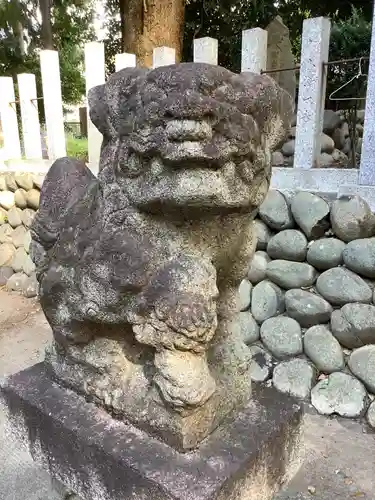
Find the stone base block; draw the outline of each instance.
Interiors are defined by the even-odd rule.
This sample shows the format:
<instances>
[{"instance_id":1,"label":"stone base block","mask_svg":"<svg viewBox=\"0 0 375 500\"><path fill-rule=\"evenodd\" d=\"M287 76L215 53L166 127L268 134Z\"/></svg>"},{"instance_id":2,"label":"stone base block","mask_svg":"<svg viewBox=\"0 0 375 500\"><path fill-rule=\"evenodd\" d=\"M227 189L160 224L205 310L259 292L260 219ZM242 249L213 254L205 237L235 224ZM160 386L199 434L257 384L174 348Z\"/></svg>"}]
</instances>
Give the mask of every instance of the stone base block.
<instances>
[{"instance_id":1,"label":"stone base block","mask_svg":"<svg viewBox=\"0 0 375 500\"><path fill-rule=\"evenodd\" d=\"M294 400L271 389L255 387L252 398L247 406L238 413L237 417L219 428L203 441L198 449L187 453L181 453L131 425L115 420L106 412L75 393L59 386L48 377L41 363L6 379L0 386L0 394L8 410L8 430L28 444L34 460L43 466L51 475L84 500L271 500L276 491L298 471L300 460L300 442L302 423L302 409Z\"/></svg>"}]
</instances>

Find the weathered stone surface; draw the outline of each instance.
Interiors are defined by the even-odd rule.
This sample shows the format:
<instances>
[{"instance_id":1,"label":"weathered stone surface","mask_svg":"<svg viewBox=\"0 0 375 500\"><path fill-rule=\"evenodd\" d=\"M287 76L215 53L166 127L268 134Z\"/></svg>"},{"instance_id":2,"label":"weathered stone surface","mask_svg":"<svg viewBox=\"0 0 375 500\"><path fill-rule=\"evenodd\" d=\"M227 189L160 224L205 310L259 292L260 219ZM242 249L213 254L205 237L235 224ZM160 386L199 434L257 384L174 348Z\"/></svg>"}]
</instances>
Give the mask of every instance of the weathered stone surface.
<instances>
[{"instance_id":1,"label":"weathered stone surface","mask_svg":"<svg viewBox=\"0 0 375 500\"><path fill-rule=\"evenodd\" d=\"M26 253L26 255L24 258L22 268L23 272L28 276L31 276L34 272L35 274L35 265L28 254ZM24 249L25 252L27 251Z\"/></svg>"},{"instance_id":2,"label":"weathered stone surface","mask_svg":"<svg viewBox=\"0 0 375 500\"><path fill-rule=\"evenodd\" d=\"M25 283L28 278L26 275L21 272L12 275L8 280L6 284L6 289L9 291L13 291L22 292Z\"/></svg>"},{"instance_id":3,"label":"weathered stone surface","mask_svg":"<svg viewBox=\"0 0 375 500\"><path fill-rule=\"evenodd\" d=\"M10 173L5 175L5 180L7 188L7 190L14 192L16 191L18 187L16 182L15 181L14 174Z\"/></svg>"},{"instance_id":4,"label":"weathered stone surface","mask_svg":"<svg viewBox=\"0 0 375 500\"><path fill-rule=\"evenodd\" d=\"M296 320L303 327L309 327L320 324L329 322L333 310L331 305L323 298L313 293L298 289L290 289L285 294L285 303L287 314Z\"/></svg>"},{"instance_id":5,"label":"weathered stone surface","mask_svg":"<svg viewBox=\"0 0 375 500\"><path fill-rule=\"evenodd\" d=\"M286 261L287 260L276 260L270 262L267 267L266 272L267 278L283 288L288 289L305 287L309 287L315 283L317 276L316 270L310 265L306 263Z\"/></svg>"},{"instance_id":6,"label":"weathered stone surface","mask_svg":"<svg viewBox=\"0 0 375 500\"><path fill-rule=\"evenodd\" d=\"M20 188L21 189L17 189L14 194L15 205L21 209L25 209L27 207L27 203L26 196L27 192L25 190Z\"/></svg>"},{"instance_id":7,"label":"weathered stone surface","mask_svg":"<svg viewBox=\"0 0 375 500\"><path fill-rule=\"evenodd\" d=\"M260 331L260 336L262 341L268 350L278 359L284 359L301 354L303 350L301 327L294 319L280 316L267 319L262 325Z\"/></svg>"},{"instance_id":8,"label":"weathered stone surface","mask_svg":"<svg viewBox=\"0 0 375 500\"><path fill-rule=\"evenodd\" d=\"M272 156L271 160L272 166L283 166L284 162L284 157L281 151L277 151L273 153L272 152Z\"/></svg>"},{"instance_id":9,"label":"weathered stone surface","mask_svg":"<svg viewBox=\"0 0 375 500\"><path fill-rule=\"evenodd\" d=\"M247 279L243 279L241 283L239 288L240 304L240 310L242 311L246 311L250 306L251 302L252 288L253 288L251 283Z\"/></svg>"},{"instance_id":10,"label":"weathered stone surface","mask_svg":"<svg viewBox=\"0 0 375 500\"><path fill-rule=\"evenodd\" d=\"M245 311L238 314L238 320L237 324L239 329L238 335L242 342L247 345L250 345L259 340L260 334L260 330L258 325L253 316L249 312Z\"/></svg>"},{"instance_id":11,"label":"weathered stone surface","mask_svg":"<svg viewBox=\"0 0 375 500\"><path fill-rule=\"evenodd\" d=\"M365 281L361 277L349 270L341 267L337 267L328 270L321 274L317 280L316 287L320 294L333 305L342 305L353 302L370 303L372 299L372 293L371 289Z\"/></svg>"},{"instance_id":12,"label":"weathered stone surface","mask_svg":"<svg viewBox=\"0 0 375 500\"><path fill-rule=\"evenodd\" d=\"M343 259L346 266L351 270L368 278L375 278L375 238L368 238L366 239L360 239L349 242L346 247L343 253Z\"/></svg>"},{"instance_id":13,"label":"weathered stone surface","mask_svg":"<svg viewBox=\"0 0 375 500\"><path fill-rule=\"evenodd\" d=\"M33 209L27 208L26 209L22 211L22 216L21 214L22 221L25 227L30 228L35 216L35 212Z\"/></svg>"},{"instance_id":14,"label":"weathered stone surface","mask_svg":"<svg viewBox=\"0 0 375 500\"><path fill-rule=\"evenodd\" d=\"M276 16L269 24L266 29L268 33L267 42L267 70L275 70L281 68L291 68L295 66L295 61L288 27L284 23L280 16ZM270 75L280 86L290 94L294 103L296 94L296 76L295 71L291 71L275 72Z\"/></svg>"},{"instance_id":15,"label":"weathered stone surface","mask_svg":"<svg viewBox=\"0 0 375 500\"><path fill-rule=\"evenodd\" d=\"M263 382L269 378L271 374L273 365L272 360L272 356L266 351L259 346L256 345L249 347L252 358L251 369L251 377L252 381L257 382Z\"/></svg>"},{"instance_id":16,"label":"weathered stone surface","mask_svg":"<svg viewBox=\"0 0 375 500\"><path fill-rule=\"evenodd\" d=\"M341 125L342 121L339 115L332 110L326 110L324 111L323 122L323 130L324 134L329 134L327 135L332 136L333 132Z\"/></svg>"},{"instance_id":17,"label":"weathered stone surface","mask_svg":"<svg viewBox=\"0 0 375 500\"><path fill-rule=\"evenodd\" d=\"M344 357L340 344L325 325L317 325L308 329L305 334L303 340L305 353L319 370L320 371L328 374L334 372L343 370L345 366Z\"/></svg>"},{"instance_id":18,"label":"weathered stone surface","mask_svg":"<svg viewBox=\"0 0 375 500\"><path fill-rule=\"evenodd\" d=\"M283 144L282 149L282 154L286 157L290 157L294 155L295 151L295 140L293 139Z\"/></svg>"},{"instance_id":19,"label":"weathered stone surface","mask_svg":"<svg viewBox=\"0 0 375 500\"><path fill-rule=\"evenodd\" d=\"M373 401L369 407L366 417L367 419L367 421L371 428L375 430L375 401Z\"/></svg>"},{"instance_id":20,"label":"weathered stone surface","mask_svg":"<svg viewBox=\"0 0 375 500\"><path fill-rule=\"evenodd\" d=\"M308 242L304 234L297 230L290 229L281 231L272 237L268 243L267 250L268 255L273 259L279 259L295 261L304 261L306 256Z\"/></svg>"},{"instance_id":21,"label":"weathered stone surface","mask_svg":"<svg viewBox=\"0 0 375 500\"><path fill-rule=\"evenodd\" d=\"M353 374L359 379L363 382L366 387L371 393L375 394L375 345L367 345L357 349L353 351L349 358L348 365Z\"/></svg>"},{"instance_id":22,"label":"weathered stone surface","mask_svg":"<svg viewBox=\"0 0 375 500\"><path fill-rule=\"evenodd\" d=\"M320 144L321 152L331 154L334 150L335 147L333 139L327 135L323 133L321 136L320 140Z\"/></svg>"},{"instance_id":23,"label":"weathered stone surface","mask_svg":"<svg viewBox=\"0 0 375 500\"><path fill-rule=\"evenodd\" d=\"M333 238L324 238L312 242L308 249L306 258L309 263L319 270L323 271L340 265L343 261L343 254L346 244L340 240Z\"/></svg>"},{"instance_id":24,"label":"weathered stone surface","mask_svg":"<svg viewBox=\"0 0 375 500\"><path fill-rule=\"evenodd\" d=\"M335 149L332 154L332 157L335 162L340 166L344 166L348 164L349 160L347 155L338 149Z\"/></svg>"},{"instance_id":25,"label":"weathered stone surface","mask_svg":"<svg viewBox=\"0 0 375 500\"><path fill-rule=\"evenodd\" d=\"M15 202L14 193L10 191L0 191L0 207L4 208L5 210L9 210L14 206Z\"/></svg>"},{"instance_id":26,"label":"weathered stone surface","mask_svg":"<svg viewBox=\"0 0 375 500\"><path fill-rule=\"evenodd\" d=\"M37 279L35 273L33 273L25 279L24 280L22 284L22 289L21 291L23 295L27 298L32 298L37 296L39 287Z\"/></svg>"},{"instance_id":27,"label":"weathered stone surface","mask_svg":"<svg viewBox=\"0 0 375 500\"><path fill-rule=\"evenodd\" d=\"M329 216L330 210L328 203L320 197L312 193L301 191L292 198L291 207L292 213L295 220L298 225L309 239L316 239L322 237L330 226Z\"/></svg>"},{"instance_id":28,"label":"weathered stone surface","mask_svg":"<svg viewBox=\"0 0 375 500\"><path fill-rule=\"evenodd\" d=\"M22 214L22 210L20 208L16 207L12 207L8 212L8 222L11 227L15 228L21 225L22 224L22 220L21 218Z\"/></svg>"},{"instance_id":29,"label":"weathered stone surface","mask_svg":"<svg viewBox=\"0 0 375 500\"><path fill-rule=\"evenodd\" d=\"M338 238L346 242L349 242L356 239L371 237L375 235L375 217L366 201L357 196L352 197L343 197L333 202L331 209L331 223L333 231Z\"/></svg>"},{"instance_id":30,"label":"weathered stone surface","mask_svg":"<svg viewBox=\"0 0 375 500\"><path fill-rule=\"evenodd\" d=\"M0 268L0 286L4 286L9 278L14 274L14 273L13 269L9 266L3 266L1 267Z\"/></svg>"},{"instance_id":31,"label":"weathered stone surface","mask_svg":"<svg viewBox=\"0 0 375 500\"><path fill-rule=\"evenodd\" d=\"M28 207L29 207L36 210L39 208L40 198L40 191L34 188L27 192L26 199Z\"/></svg>"},{"instance_id":32,"label":"weathered stone surface","mask_svg":"<svg viewBox=\"0 0 375 500\"><path fill-rule=\"evenodd\" d=\"M34 186L33 178L32 174L28 173L16 173L14 176L15 181L18 186L23 189L27 191L32 189Z\"/></svg>"},{"instance_id":33,"label":"weathered stone surface","mask_svg":"<svg viewBox=\"0 0 375 500\"><path fill-rule=\"evenodd\" d=\"M97 179L82 162L66 159L57 160L49 170L41 190L40 208L33 222L30 254L36 265L36 274L41 282L40 301L54 332L54 341L46 356L46 365L54 377L131 423L184 450L196 447L223 419L234 415L249 397L251 384L249 349L235 335L240 305L238 289L246 273L254 251L253 219L268 190L271 175L270 154L287 135L292 109L291 98L269 78L257 75L236 75L220 67L204 64L185 63L155 69L129 68L112 75L105 85L89 90L89 106L92 120L105 138ZM96 335L92 336L93 322Z\"/></svg>"},{"instance_id":34,"label":"weathered stone surface","mask_svg":"<svg viewBox=\"0 0 375 500\"><path fill-rule=\"evenodd\" d=\"M3 224L0 228L0 244L3 243L12 243L12 236L14 231L12 227L8 224Z\"/></svg>"},{"instance_id":35,"label":"weathered stone surface","mask_svg":"<svg viewBox=\"0 0 375 500\"><path fill-rule=\"evenodd\" d=\"M266 250L267 248L268 243L272 235L272 232L264 222L258 219L254 219L254 230L257 243L256 250Z\"/></svg>"},{"instance_id":36,"label":"weathered stone surface","mask_svg":"<svg viewBox=\"0 0 375 500\"><path fill-rule=\"evenodd\" d=\"M0 267L3 266L10 266L12 262L13 257L16 250L14 246L10 243L2 243L4 244L0 244Z\"/></svg>"},{"instance_id":37,"label":"weathered stone surface","mask_svg":"<svg viewBox=\"0 0 375 500\"><path fill-rule=\"evenodd\" d=\"M9 378L1 389L2 401L18 417L7 422L13 435L34 439L30 444L40 450L34 457L38 464L47 468L47 473L62 480L68 490L75 490L80 497L92 500L114 499L151 500L186 500L189 496L195 500L207 500L207 494L218 500L252 499L271 500L283 484L294 475L299 463L299 450L303 420L303 410L293 399L279 393L274 388L254 387L253 398L234 420L226 425L222 432L213 433L194 453L183 455L130 425L113 420L110 415L76 394L53 383L47 378L43 366L38 365ZM60 409L60 419L56 414L56 408Z\"/></svg>"},{"instance_id":38,"label":"weathered stone surface","mask_svg":"<svg viewBox=\"0 0 375 500\"><path fill-rule=\"evenodd\" d=\"M259 209L259 216L271 229L280 230L291 228L294 226L294 223L290 208L283 194L276 190L270 190Z\"/></svg>"},{"instance_id":39,"label":"weathered stone surface","mask_svg":"<svg viewBox=\"0 0 375 500\"><path fill-rule=\"evenodd\" d=\"M303 359L294 359L287 361L285 361L276 366L273 373L273 386L279 391L297 398L304 399L308 398L313 385L316 379L316 370L310 363Z\"/></svg>"},{"instance_id":40,"label":"weathered stone surface","mask_svg":"<svg viewBox=\"0 0 375 500\"><path fill-rule=\"evenodd\" d=\"M250 268L247 275L248 280L254 285L265 279L266 275L266 268L271 259L266 252L262 251L257 251L254 255L253 259L252 259Z\"/></svg>"},{"instance_id":41,"label":"weathered stone surface","mask_svg":"<svg viewBox=\"0 0 375 500\"><path fill-rule=\"evenodd\" d=\"M23 247L24 247L25 242L25 238L28 231L26 229L22 224L21 226L19 226L13 231L11 236L11 240L13 244L16 248Z\"/></svg>"},{"instance_id":42,"label":"weathered stone surface","mask_svg":"<svg viewBox=\"0 0 375 500\"><path fill-rule=\"evenodd\" d=\"M251 311L254 319L260 323L272 317L279 315L285 311L284 294L282 290L276 285L270 281L264 280L256 285L253 290L252 295Z\"/></svg>"},{"instance_id":43,"label":"weathered stone surface","mask_svg":"<svg viewBox=\"0 0 375 500\"><path fill-rule=\"evenodd\" d=\"M22 246L15 251L15 252L12 259L11 266L16 274L17 273L23 272L23 268L27 258L31 259L30 258Z\"/></svg>"},{"instance_id":44,"label":"weathered stone surface","mask_svg":"<svg viewBox=\"0 0 375 500\"><path fill-rule=\"evenodd\" d=\"M342 345L351 349L361 347L364 345L375 343L375 305L361 304L353 303L355 304L347 304L342 307L341 310L337 310L332 314L331 321L332 332Z\"/></svg>"},{"instance_id":45,"label":"weathered stone surface","mask_svg":"<svg viewBox=\"0 0 375 500\"><path fill-rule=\"evenodd\" d=\"M320 414L327 415L337 414L343 417L354 418L361 416L366 410L368 399L366 391L361 382L348 374L347 373L333 373L325 379L320 381L311 391L311 400L312 404Z\"/></svg>"},{"instance_id":46,"label":"weathered stone surface","mask_svg":"<svg viewBox=\"0 0 375 500\"><path fill-rule=\"evenodd\" d=\"M44 176L42 175L33 175L33 178L32 176L34 187L35 187L40 190L42 186L44 180Z\"/></svg>"},{"instance_id":47,"label":"weathered stone surface","mask_svg":"<svg viewBox=\"0 0 375 500\"><path fill-rule=\"evenodd\" d=\"M0 225L7 223L7 211L4 209L0 207Z\"/></svg>"},{"instance_id":48,"label":"weathered stone surface","mask_svg":"<svg viewBox=\"0 0 375 500\"><path fill-rule=\"evenodd\" d=\"M24 233L23 241L21 246L23 246L24 247L26 252L29 253L30 246L31 242L31 234L29 230L26 230L25 235ZM24 226L19 226L22 227Z\"/></svg>"},{"instance_id":49,"label":"weathered stone surface","mask_svg":"<svg viewBox=\"0 0 375 500\"><path fill-rule=\"evenodd\" d=\"M5 178L3 175L0 175L0 191L6 191L7 189Z\"/></svg>"},{"instance_id":50,"label":"weathered stone surface","mask_svg":"<svg viewBox=\"0 0 375 500\"><path fill-rule=\"evenodd\" d=\"M318 156L317 161L316 163L318 168L327 167L325 168L329 167L334 164L334 159L332 155L324 152Z\"/></svg>"}]
</instances>

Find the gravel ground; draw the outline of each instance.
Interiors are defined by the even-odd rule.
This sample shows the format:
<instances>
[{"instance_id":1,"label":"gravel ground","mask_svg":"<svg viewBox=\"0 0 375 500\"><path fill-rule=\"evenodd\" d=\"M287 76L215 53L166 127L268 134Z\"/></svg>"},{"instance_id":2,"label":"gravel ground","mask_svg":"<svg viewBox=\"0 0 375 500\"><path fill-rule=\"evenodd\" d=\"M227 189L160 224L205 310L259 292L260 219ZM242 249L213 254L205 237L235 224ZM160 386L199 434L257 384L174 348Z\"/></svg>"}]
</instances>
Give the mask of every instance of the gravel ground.
<instances>
[{"instance_id":1,"label":"gravel ground","mask_svg":"<svg viewBox=\"0 0 375 500\"><path fill-rule=\"evenodd\" d=\"M305 459L300 471L286 489L278 494L274 500L330 500L375 499L375 433L370 433L363 423L349 420L321 417L307 407L305 419ZM50 330L36 301L0 291L0 376L13 373L42 359L44 348L50 337ZM61 500L61 496L52 490L48 475L33 463L28 453L4 434L4 410L0 406L0 500Z\"/></svg>"}]
</instances>

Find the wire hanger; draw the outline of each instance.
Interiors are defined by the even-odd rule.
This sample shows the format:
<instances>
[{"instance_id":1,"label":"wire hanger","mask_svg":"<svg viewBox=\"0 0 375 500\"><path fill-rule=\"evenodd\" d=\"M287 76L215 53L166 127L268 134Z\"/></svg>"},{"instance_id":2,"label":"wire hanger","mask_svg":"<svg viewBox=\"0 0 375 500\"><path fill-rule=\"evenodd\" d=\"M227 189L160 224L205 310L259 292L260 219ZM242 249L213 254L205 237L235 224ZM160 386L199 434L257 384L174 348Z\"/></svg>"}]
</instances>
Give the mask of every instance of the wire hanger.
<instances>
[{"instance_id":1,"label":"wire hanger","mask_svg":"<svg viewBox=\"0 0 375 500\"><path fill-rule=\"evenodd\" d=\"M359 67L358 74L351 78L351 79L329 95L329 100L336 101L343 101L362 100L366 100L366 97L332 97L336 94L341 90L346 87L354 81L357 80L362 77L367 77L368 75L362 72L362 62L364 58L362 56L359 61Z\"/></svg>"}]
</instances>

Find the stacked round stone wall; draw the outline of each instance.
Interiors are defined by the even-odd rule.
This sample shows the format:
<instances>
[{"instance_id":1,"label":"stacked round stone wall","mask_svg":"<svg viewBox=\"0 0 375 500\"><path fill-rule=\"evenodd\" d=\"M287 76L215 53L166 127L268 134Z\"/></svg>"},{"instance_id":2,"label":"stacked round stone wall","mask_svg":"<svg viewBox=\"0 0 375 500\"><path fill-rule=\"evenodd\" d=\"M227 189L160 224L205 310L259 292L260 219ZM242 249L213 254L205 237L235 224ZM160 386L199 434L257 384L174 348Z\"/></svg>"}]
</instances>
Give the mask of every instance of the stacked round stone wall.
<instances>
[{"instance_id":1,"label":"stacked round stone wall","mask_svg":"<svg viewBox=\"0 0 375 500\"><path fill-rule=\"evenodd\" d=\"M325 110L324 115L323 131L320 141L320 154L317 161L317 167L346 168L352 168L350 159L351 155L352 145L350 137L350 130L348 122L346 122L342 111ZM284 167L293 167L295 148L296 124L296 118L295 116L287 141L281 146L279 150L274 152L272 156L272 162L273 166ZM358 167L362 146L363 128L365 115L364 110L357 111L357 120L355 134L356 144L355 142L357 165Z\"/></svg>"},{"instance_id":2,"label":"stacked round stone wall","mask_svg":"<svg viewBox=\"0 0 375 500\"><path fill-rule=\"evenodd\" d=\"M27 297L33 297L37 295L37 282L35 274L35 267L29 255L29 248L31 240L30 227L36 212L39 207L40 190L43 179L43 175L35 175L28 173L11 173L0 173L0 285L9 291L19 291Z\"/></svg>"},{"instance_id":3,"label":"stacked round stone wall","mask_svg":"<svg viewBox=\"0 0 375 500\"><path fill-rule=\"evenodd\" d=\"M274 191L269 192L259 211L259 217L254 222L258 239L256 252L248 272L248 277L241 283L241 336L253 355L252 380L275 386L279 391L310 401L319 413L329 415L334 414L354 418L366 415L370 426L375 427L375 359L375 216L365 201L358 197L347 197L330 202L312 193L302 192L292 195Z\"/></svg>"}]
</instances>

